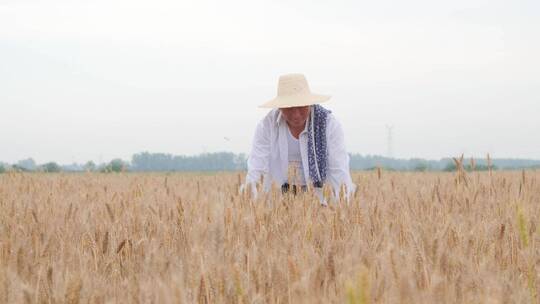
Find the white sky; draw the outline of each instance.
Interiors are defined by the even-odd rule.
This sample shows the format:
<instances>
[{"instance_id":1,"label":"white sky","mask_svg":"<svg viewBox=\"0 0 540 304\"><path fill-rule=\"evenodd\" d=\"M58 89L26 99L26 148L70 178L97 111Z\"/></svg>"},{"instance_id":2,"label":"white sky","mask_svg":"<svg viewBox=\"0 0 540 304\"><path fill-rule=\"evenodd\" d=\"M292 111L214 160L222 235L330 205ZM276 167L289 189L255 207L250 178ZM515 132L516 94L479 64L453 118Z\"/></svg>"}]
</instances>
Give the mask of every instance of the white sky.
<instances>
[{"instance_id":1,"label":"white sky","mask_svg":"<svg viewBox=\"0 0 540 304\"><path fill-rule=\"evenodd\" d=\"M314 92L334 96L327 105L344 125L349 152L383 155L387 153L386 124L394 125L394 154L398 157L438 158L460 154L483 156L489 152L495 157L540 158L540 1L461 0L447 1L420 0L404 1L243 1L147 1L101 0L86 2L54 0L42 1L0 0L0 161L13 162L31 156L39 163L54 161L62 163L108 160L119 157L129 160L132 154L144 151L180 154L220 151L248 152L256 123L267 111L256 106L275 96L279 74L304 72Z\"/></svg>"}]
</instances>

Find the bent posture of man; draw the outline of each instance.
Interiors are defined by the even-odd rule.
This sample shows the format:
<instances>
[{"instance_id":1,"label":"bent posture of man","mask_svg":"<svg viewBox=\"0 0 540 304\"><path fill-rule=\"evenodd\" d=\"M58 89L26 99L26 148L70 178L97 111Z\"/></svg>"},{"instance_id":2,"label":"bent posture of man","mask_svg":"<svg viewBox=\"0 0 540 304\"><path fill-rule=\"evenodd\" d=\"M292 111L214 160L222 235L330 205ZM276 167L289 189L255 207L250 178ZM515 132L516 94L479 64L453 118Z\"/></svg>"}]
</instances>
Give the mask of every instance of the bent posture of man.
<instances>
[{"instance_id":1,"label":"bent posture of man","mask_svg":"<svg viewBox=\"0 0 540 304\"><path fill-rule=\"evenodd\" d=\"M338 201L341 186L345 184L347 200L355 190L355 186L352 182L349 170L349 156L346 150L342 127L330 111L318 105L329 100L330 96L314 94L310 91L306 78L301 74L290 74L279 77L277 97L259 106L273 109L258 123L248 159L248 172L246 178L246 185L251 189L253 196L257 196L256 182L263 176L263 189L268 192L273 182L281 186L283 193L293 189L295 194L298 189L306 190L308 185L312 185L322 205L327 205L327 200L323 196L322 187L327 182L332 186L334 199ZM288 180L290 167L296 167L296 180Z\"/></svg>"}]
</instances>

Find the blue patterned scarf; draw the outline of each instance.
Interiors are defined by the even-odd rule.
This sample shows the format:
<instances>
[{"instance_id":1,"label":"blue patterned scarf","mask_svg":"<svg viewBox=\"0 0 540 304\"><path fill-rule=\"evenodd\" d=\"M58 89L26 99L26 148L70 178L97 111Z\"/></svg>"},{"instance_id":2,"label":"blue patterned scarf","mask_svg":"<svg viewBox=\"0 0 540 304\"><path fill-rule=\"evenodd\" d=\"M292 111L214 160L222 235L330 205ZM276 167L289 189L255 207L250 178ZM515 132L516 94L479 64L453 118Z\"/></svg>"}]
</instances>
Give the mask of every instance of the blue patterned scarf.
<instances>
[{"instance_id":1,"label":"blue patterned scarf","mask_svg":"<svg viewBox=\"0 0 540 304\"><path fill-rule=\"evenodd\" d=\"M326 179L327 163L327 150L326 131L327 115L332 112L319 105L313 105L311 111L312 111L308 127L308 154L309 174L314 187L321 188Z\"/></svg>"}]
</instances>

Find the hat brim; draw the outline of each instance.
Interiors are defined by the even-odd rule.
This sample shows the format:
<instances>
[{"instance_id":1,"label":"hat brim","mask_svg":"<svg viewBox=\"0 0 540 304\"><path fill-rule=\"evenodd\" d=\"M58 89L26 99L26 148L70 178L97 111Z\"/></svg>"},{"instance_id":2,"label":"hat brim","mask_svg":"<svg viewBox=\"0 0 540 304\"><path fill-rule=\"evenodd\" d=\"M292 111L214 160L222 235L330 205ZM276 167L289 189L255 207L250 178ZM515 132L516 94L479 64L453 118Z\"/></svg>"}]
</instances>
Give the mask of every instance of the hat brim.
<instances>
[{"instance_id":1,"label":"hat brim","mask_svg":"<svg viewBox=\"0 0 540 304\"><path fill-rule=\"evenodd\" d=\"M310 94L305 94L303 95L279 96L271 100L266 102L259 106L261 108L285 108L294 107L307 106L326 102L332 97L328 95Z\"/></svg>"}]
</instances>

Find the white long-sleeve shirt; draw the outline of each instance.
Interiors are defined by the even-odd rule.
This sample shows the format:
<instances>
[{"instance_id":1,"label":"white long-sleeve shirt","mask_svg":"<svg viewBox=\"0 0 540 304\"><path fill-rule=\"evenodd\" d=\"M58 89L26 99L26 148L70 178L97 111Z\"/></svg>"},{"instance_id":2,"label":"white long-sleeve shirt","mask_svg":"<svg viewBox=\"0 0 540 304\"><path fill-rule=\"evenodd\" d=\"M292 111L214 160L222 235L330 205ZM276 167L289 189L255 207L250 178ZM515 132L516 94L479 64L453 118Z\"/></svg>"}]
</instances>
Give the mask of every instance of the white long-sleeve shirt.
<instances>
[{"instance_id":1,"label":"white long-sleeve shirt","mask_svg":"<svg viewBox=\"0 0 540 304\"><path fill-rule=\"evenodd\" d=\"M269 191L273 182L280 186L287 181L288 173L288 126L279 109L273 109L261 120L257 126L252 145L252 149L248 158L248 172L246 178L246 184L251 185L252 192L256 195L255 183L263 176L263 191ZM349 156L346 150L343 131L341 125L330 112L327 117L326 133L328 154L327 163L327 173L326 180L332 187L335 200L338 202L341 185L345 184L347 199L354 192L356 188L351 179L349 168ZM307 122L305 129L300 133L299 140L303 171L307 183L312 184L309 174L307 147L308 141ZM322 196L321 188L315 188L321 203L326 204L326 199Z\"/></svg>"}]
</instances>

